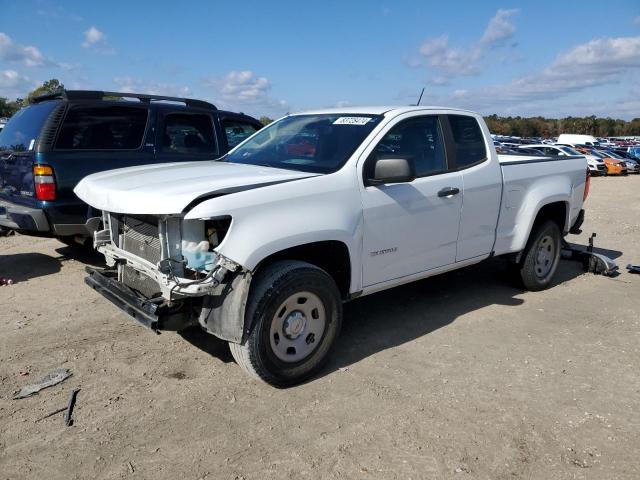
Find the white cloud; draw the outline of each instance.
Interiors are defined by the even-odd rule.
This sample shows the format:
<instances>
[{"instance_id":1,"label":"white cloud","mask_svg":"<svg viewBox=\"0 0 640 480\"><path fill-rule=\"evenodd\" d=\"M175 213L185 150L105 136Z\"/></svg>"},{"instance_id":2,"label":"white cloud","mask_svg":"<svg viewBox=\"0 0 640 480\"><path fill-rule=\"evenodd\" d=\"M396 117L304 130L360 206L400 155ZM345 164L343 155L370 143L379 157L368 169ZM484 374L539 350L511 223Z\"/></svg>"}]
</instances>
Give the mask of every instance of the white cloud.
<instances>
[{"instance_id":1,"label":"white cloud","mask_svg":"<svg viewBox=\"0 0 640 480\"><path fill-rule=\"evenodd\" d=\"M465 50L454 48L449 46L448 36L444 35L443 36L427 39L420 47L419 51L427 60L429 65L437 71L443 76L474 75L480 72L476 63L480 56L480 49L474 48Z\"/></svg>"},{"instance_id":2,"label":"white cloud","mask_svg":"<svg viewBox=\"0 0 640 480\"><path fill-rule=\"evenodd\" d=\"M501 108L508 108L514 112L526 105L529 110L537 105L543 108L545 104L563 97L595 87L620 83L626 78L640 72L640 36L636 37L600 38L579 45L561 54L547 67L541 70L516 79L504 85L497 85L469 92L463 100L469 102L465 106L484 111L495 111ZM453 94L450 99L455 103L461 99ZM610 108L621 108L618 106L611 105ZM611 110L612 115L617 113Z\"/></svg>"},{"instance_id":3,"label":"white cloud","mask_svg":"<svg viewBox=\"0 0 640 480\"><path fill-rule=\"evenodd\" d=\"M83 31L84 40L81 44L82 47L86 49L91 49L99 53L109 55L115 54L117 52L108 45L106 34L94 26L92 26L84 32Z\"/></svg>"},{"instance_id":4,"label":"white cloud","mask_svg":"<svg viewBox=\"0 0 640 480\"><path fill-rule=\"evenodd\" d=\"M183 97L191 96L193 93L190 87L186 86L179 86L171 84L149 81L145 81L128 76L121 76L113 78L113 82L119 91L126 93L135 93L166 96Z\"/></svg>"},{"instance_id":5,"label":"white cloud","mask_svg":"<svg viewBox=\"0 0 640 480\"><path fill-rule=\"evenodd\" d=\"M220 91L223 97L236 101L244 103L259 101L265 98L271 86L267 78L257 76L251 71L231 71L225 78L222 84Z\"/></svg>"},{"instance_id":6,"label":"white cloud","mask_svg":"<svg viewBox=\"0 0 640 480\"><path fill-rule=\"evenodd\" d=\"M98 43L103 43L106 41L106 37L104 33L96 28L95 26L91 26L89 29L84 32L85 41L81 45L85 48L89 48L89 47Z\"/></svg>"},{"instance_id":7,"label":"white cloud","mask_svg":"<svg viewBox=\"0 0 640 480\"><path fill-rule=\"evenodd\" d=\"M271 84L267 77L260 76L249 70L239 71L233 70L222 78L218 77L207 79L203 82L204 86L213 89L214 102L227 109L249 109L257 115L280 115L288 111L289 107L287 101L274 99L270 96Z\"/></svg>"},{"instance_id":8,"label":"white cloud","mask_svg":"<svg viewBox=\"0 0 640 480\"><path fill-rule=\"evenodd\" d=\"M459 76L465 76L478 75L481 71L481 61L489 51L505 45L515 34L516 28L511 20L518 10L514 9L499 9L489 21L481 38L464 47L452 47L449 43L449 37L445 35L427 38L420 46L419 51L423 61L413 58L405 59L405 63L412 68L425 64L435 73L435 77L427 82L432 85L442 85L447 84L449 79Z\"/></svg>"},{"instance_id":9,"label":"white cloud","mask_svg":"<svg viewBox=\"0 0 640 480\"><path fill-rule=\"evenodd\" d=\"M28 67L37 67L53 63L42 54L39 49L34 46L25 46L14 42L9 36L4 33L0 32L0 60L10 63L14 63L21 64Z\"/></svg>"},{"instance_id":10,"label":"white cloud","mask_svg":"<svg viewBox=\"0 0 640 480\"><path fill-rule=\"evenodd\" d=\"M444 86L449 84L449 80L447 77L441 76L434 76L436 77L432 77L428 80L427 84L433 86Z\"/></svg>"},{"instance_id":11,"label":"white cloud","mask_svg":"<svg viewBox=\"0 0 640 480\"><path fill-rule=\"evenodd\" d=\"M14 70L4 70L0 72L0 97L4 97L12 100L18 97L24 98L28 92L36 86L36 82L32 81L30 78L19 73Z\"/></svg>"},{"instance_id":12,"label":"white cloud","mask_svg":"<svg viewBox=\"0 0 640 480\"><path fill-rule=\"evenodd\" d=\"M452 92L452 97L458 99L463 99L467 97L469 92L467 91L469 90L461 89L457 89Z\"/></svg>"},{"instance_id":13,"label":"white cloud","mask_svg":"<svg viewBox=\"0 0 640 480\"><path fill-rule=\"evenodd\" d=\"M514 15L518 13L518 9L499 9L494 17L490 20L480 41L480 44L492 47L504 45L508 39L512 38L515 33L516 29L511 20Z\"/></svg>"}]
</instances>

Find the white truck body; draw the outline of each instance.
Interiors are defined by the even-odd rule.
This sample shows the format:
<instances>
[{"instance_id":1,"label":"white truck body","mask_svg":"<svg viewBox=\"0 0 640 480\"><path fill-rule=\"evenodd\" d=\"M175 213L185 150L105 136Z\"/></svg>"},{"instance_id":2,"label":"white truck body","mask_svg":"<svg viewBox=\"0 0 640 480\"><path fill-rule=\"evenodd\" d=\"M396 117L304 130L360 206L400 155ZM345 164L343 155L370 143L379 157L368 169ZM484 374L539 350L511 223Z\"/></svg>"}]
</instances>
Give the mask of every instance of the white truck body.
<instances>
[{"instance_id":1,"label":"white truck body","mask_svg":"<svg viewBox=\"0 0 640 480\"><path fill-rule=\"evenodd\" d=\"M514 258L524 251L535 223L543 213L556 220L563 235L568 233L581 216L586 181L587 161L582 157L498 156L482 116L467 111L436 107L366 107L308 112L299 115L339 115L338 122L353 115L379 116L379 121L336 172L325 174L219 161L144 166L93 174L81 181L74 191L83 201L104 212L105 230L96 233L96 245L111 266L125 264L159 282L164 300L216 295L220 285L246 273L244 292L251 290L250 278L272 258L282 258L282 252L296 252L309 246L340 245L348 255L336 271L348 271L348 282L336 281L345 300L473 264L492 256L510 255ZM366 184L365 164L384 137L397 126L410 119L437 118L446 123L445 116L470 117L476 121L484 139L485 157L467 168L457 168L399 183ZM213 219L231 219L223 240L213 248L217 274L196 285L186 285L186 278L174 275L122 248L112 219L124 215L155 217L160 224L163 260L171 256L180 258L181 235L190 230L203 231L203 223ZM218 326L202 325L212 333L234 343L243 344L249 331L243 303L225 310L236 319L218 319ZM232 155L266 129L255 134L233 150Z\"/></svg>"}]
</instances>

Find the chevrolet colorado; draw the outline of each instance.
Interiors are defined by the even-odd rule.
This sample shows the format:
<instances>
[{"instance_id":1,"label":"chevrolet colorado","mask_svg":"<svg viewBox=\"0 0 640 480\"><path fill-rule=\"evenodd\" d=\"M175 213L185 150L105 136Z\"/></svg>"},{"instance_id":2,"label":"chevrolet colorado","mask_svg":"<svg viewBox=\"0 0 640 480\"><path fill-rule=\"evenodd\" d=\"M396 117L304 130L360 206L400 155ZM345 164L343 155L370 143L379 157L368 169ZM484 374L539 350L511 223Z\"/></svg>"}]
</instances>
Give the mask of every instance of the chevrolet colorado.
<instances>
[{"instance_id":1,"label":"chevrolet colorado","mask_svg":"<svg viewBox=\"0 0 640 480\"><path fill-rule=\"evenodd\" d=\"M156 330L176 330L194 324L229 342L234 358L245 371L275 386L289 386L312 376L324 363L340 331L343 301L476 263L493 256L505 256L514 265L525 288L536 291L550 286L558 264L562 237L579 231L590 178L585 157L498 156L482 116L463 110L412 106L322 110L287 116L261 130L216 161L140 166L93 174L83 179L75 189L77 196L102 213L102 229L95 232L94 246L106 256L106 270L88 269L87 283L138 321Z\"/></svg>"}]
</instances>

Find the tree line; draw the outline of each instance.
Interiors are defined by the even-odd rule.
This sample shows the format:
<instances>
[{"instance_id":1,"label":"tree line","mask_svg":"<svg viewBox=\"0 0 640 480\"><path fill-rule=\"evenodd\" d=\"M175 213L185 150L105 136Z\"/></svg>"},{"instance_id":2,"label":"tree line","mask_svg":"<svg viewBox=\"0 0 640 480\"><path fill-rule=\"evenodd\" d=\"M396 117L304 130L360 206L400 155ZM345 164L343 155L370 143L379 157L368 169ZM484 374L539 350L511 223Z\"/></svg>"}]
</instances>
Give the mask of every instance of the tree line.
<instances>
[{"instance_id":1,"label":"tree line","mask_svg":"<svg viewBox=\"0 0 640 480\"><path fill-rule=\"evenodd\" d=\"M580 117L569 117L558 119L550 119L542 117L502 117L495 115L484 117L491 133L500 135L524 137L556 137L562 133L585 134L600 137L625 136L640 136L640 118L635 118L629 122L621 119L603 118L594 116Z\"/></svg>"},{"instance_id":2,"label":"tree line","mask_svg":"<svg viewBox=\"0 0 640 480\"><path fill-rule=\"evenodd\" d=\"M500 135L524 137L555 137L562 133L586 134L600 137L619 136L640 136L640 118L635 118L629 122L621 119L603 118L594 116L580 117L568 117L560 119L552 119L541 117L502 117L494 114L484 117L491 133ZM22 107L29 104L36 96L64 89L64 85L58 79L50 79L29 93L24 99L20 98L10 101L6 98L0 97L0 117L10 117ZM264 115L260 120L265 125L274 120Z\"/></svg>"}]
</instances>

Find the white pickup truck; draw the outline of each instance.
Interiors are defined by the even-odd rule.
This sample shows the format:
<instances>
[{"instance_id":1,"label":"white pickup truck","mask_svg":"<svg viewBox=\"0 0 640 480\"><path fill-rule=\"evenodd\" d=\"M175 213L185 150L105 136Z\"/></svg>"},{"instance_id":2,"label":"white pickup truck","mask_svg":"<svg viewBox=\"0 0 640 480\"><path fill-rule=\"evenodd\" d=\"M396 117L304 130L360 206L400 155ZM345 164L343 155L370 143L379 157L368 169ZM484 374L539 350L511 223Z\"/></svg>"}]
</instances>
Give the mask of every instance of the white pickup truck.
<instances>
[{"instance_id":1,"label":"white pickup truck","mask_svg":"<svg viewBox=\"0 0 640 480\"><path fill-rule=\"evenodd\" d=\"M579 231L589 180L585 157L504 156L499 159L482 116L463 110L411 106L323 110L286 116L254 134L226 155L215 161L141 166L93 174L81 181L74 191L84 201L103 212L103 229L95 232L94 246L106 256L106 270L88 269L87 283L137 320L156 330L177 330L193 324L230 343L232 355L243 369L276 387L296 384L319 371L340 331L344 301L476 263L494 256L504 256L514 265L525 288L538 291L550 285L557 267L563 234Z\"/></svg>"}]
</instances>

